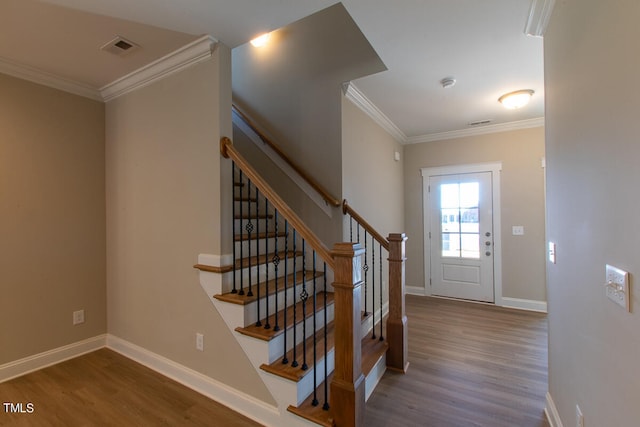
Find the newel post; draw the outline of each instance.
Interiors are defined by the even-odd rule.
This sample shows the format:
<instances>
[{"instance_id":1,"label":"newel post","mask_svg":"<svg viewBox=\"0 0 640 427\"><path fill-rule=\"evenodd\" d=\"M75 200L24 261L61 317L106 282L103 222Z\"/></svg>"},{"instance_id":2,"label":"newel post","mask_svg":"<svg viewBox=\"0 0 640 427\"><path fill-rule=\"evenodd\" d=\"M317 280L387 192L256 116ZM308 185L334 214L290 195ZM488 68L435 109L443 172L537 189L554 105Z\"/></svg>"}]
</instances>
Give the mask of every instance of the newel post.
<instances>
[{"instance_id":1,"label":"newel post","mask_svg":"<svg viewBox=\"0 0 640 427\"><path fill-rule=\"evenodd\" d=\"M365 380L361 367L361 281L361 257L365 251L359 243L336 243L332 252L335 264L334 299L335 317L335 369L333 379L331 383L331 408L336 426L343 427L364 426L365 394Z\"/></svg>"},{"instance_id":2,"label":"newel post","mask_svg":"<svg viewBox=\"0 0 640 427\"><path fill-rule=\"evenodd\" d=\"M393 370L401 371L406 373L409 364L408 359L407 319L405 309L405 243L407 239L405 233L399 234L390 234L388 238L389 244L389 313L387 323L387 339L389 346L387 354L387 367Z\"/></svg>"}]
</instances>

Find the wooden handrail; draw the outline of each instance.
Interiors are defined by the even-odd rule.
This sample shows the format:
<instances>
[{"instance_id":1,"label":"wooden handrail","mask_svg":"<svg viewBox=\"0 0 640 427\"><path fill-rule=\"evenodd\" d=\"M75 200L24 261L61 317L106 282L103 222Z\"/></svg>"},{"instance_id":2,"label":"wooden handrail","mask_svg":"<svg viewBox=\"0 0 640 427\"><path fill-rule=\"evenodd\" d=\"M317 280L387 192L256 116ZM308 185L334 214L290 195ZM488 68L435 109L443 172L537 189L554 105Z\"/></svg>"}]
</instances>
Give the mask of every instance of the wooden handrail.
<instances>
[{"instance_id":1,"label":"wooden handrail","mask_svg":"<svg viewBox=\"0 0 640 427\"><path fill-rule=\"evenodd\" d=\"M335 207L340 206L341 202L330 194L325 188L306 172L296 163L285 154L283 150L261 131L253 121L234 104L232 108L253 131L259 136L261 140L273 150L311 186L314 190L318 192L326 203Z\"/></svg>"},{"instance_id":2,"label":"wooden handrail","mask_svg":"<svg viewBox=\"0 0 640 427\"><path fill-rule=\"evenodd\" d=\"M315 234L295 213L255 170L234 147L232 141L227 137L222 137L220 141L220 150L222 155L226 158L232 159L242 172L250 179L252 183L269 201L297 232L332 270L335 270L335 263L330 251Z\"/></svg>"},{"instance_id":3,"label":"wooden handrail","mask_svg":"<svg viewBox=\"0 0 640 427\"><path fill-rule=\"evenodd\" d=\"M342 201L343 213L344 215L348 214L352 217L372 236L389 252L389 241L385 238L379 233L360 215L349 205L346 199Z\"/></svg>"}]
</instances>

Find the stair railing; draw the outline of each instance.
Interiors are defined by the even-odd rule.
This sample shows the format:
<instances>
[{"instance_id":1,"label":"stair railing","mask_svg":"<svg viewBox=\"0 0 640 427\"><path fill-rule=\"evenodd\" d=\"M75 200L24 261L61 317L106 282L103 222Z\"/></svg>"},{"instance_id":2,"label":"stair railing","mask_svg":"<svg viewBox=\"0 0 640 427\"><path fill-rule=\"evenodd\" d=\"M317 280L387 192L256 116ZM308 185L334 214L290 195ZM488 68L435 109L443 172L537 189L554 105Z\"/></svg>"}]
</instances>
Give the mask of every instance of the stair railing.
<instances>
[{"instance_id":1,"label":"stair railing","mask_svg":"<svg viewBox=\"0 0 640 427\"><path fill-rule=\"evenodd\" d=\"M407 332L407 322L404 297L405 289L405 243L407 239L404 234L391 234L386 239L347 203L346 198L342 204L343 215L349 215L349 234L351 242L364 242L364 263L362 267L364 274L364 316L372 315L371 339L377 339L381 341L385 340L383 325L384 308L383 269L383 250L387 253L389 286L388 291L388 311L386 327L386 336L389 347L387 355L387 367L394 370L406 372L408 365ZM376 276L376 261L379 273ZM369 271L371 271L371 281L369 281ZM376 245L379 247L376 253Z\"/></svg>"},{"instance_id":2,"label":"stair railing","mask_svg":"<svg viewBox=\"0 0 640 427\"><path fill-rule=\"evenodd\" d=\"M314 405L318 404L315 369L323 370L317 363L316 345L319 339L316 334L318 320L324 329L324 375L319 376L325 380L323 409L329 410L327 356L327 271L334 271L334 300L335 367L331 386L331 414L338 426L362 426L364 418L364 384L361 366L362 354L361 338L362 304L365 314L373 317L371 339L385 340L383 325L383 250L387 252L389 264L389 307L386 328L386 338L389 348L387 355L387 368L407 372L407 324L404 303L404 269L406 236L402 234L390 234L388 239L383 237L346 202L342 202L343 213L350 216L350 230L351 242L339 243L330 251L313 232L250 165L236 149L228 137L220 139L220 153L233 161L233 208L234 234L241 253L238 261L234 243L233 292L250 297L256 289L257 310L255 327L285 334L281 362L303 370L310 368L306 356L306 332L307 322L303 320L301 333L293 326L292 343L287 344L287 323L290 319L295 326L295 317L301 314L305 320L309 309L314 313L312 338L313 351ZM288 296L293 296L294 308L289 316L285 310L282 318L278 319L278 306L286 306ZM307 251L311 257L313 286L307 289ZM265 265L266 289L259 287L260 265ZM297 260L302 257L302 284L297 287ZM315 319L317 303L324 305L324 319ZM299 340L302 346L303 360L299 366L296 350ZM262 249L251 240L258 236L264 236L265 243ZM257 220L253 226L251 218L262 218L265 222L265 229L261 231ZM261 313L260 294L266 292L265 313ZM284 301L278 304L278 286L284 286ZM270 263L274 268L273 290L268 279ZM283 284L278 282L279 268L284 268ZM276 299L272 310L268 298L272 293ZM368 281L369 261L371 265L372 282L370 287ZM249 267L248 278L241 277L244 267ZM273 252L269 250L269 238L273 239ZM317 271L318 257L324 267ZM255 285L251 267L257 272ZM269 221L273 221L273 231L268 230ZM295 276L289 285L288 277L291 273ZM244 240L248 254L244 253ZM360 239L361 228L364 238Z\"/></svg>"}]
</instances>

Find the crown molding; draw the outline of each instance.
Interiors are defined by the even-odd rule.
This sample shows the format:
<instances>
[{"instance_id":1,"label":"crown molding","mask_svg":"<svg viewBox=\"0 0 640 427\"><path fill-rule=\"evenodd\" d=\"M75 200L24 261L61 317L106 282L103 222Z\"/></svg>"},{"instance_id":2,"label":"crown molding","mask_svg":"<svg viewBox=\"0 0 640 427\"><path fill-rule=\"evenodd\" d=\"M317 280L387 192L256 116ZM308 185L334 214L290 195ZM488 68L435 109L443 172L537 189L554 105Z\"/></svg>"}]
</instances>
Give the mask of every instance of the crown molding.
<instances>
[{"instance_id":1,"label":"crown molding","mask_svg":"<svg viewBox=\"0 0 640 427\"><path fill-rule=\"evenodd\" d=\"M397 141L400 143L405 143L407 139L406 135L380 110L351 82L347 82L343 84L343 91L346 98L368 115Z\"/></svg>"},{"instance_id":2,"label":"crown molding","mask_svg":"<svg viewBox=\"0 0 640 427\"><path fill-rule=\"evenodd\" d=\"M524 33L527 35L539 37L543 37L546 30L555 5L555 0L531 0L531 5L525 26Z\"/></svg>"},{"instance_id":3,"label":"crown molding","mask_svg":"<svg viewBox=\"0 0 640 427\"><path fill-rule=\"evenodd\" d=\"M100 88L100 93L104 101L106 102L159 80L205 60L209 59L218 41L213 37L206 35L147 65Z\"/></svg>"},{"instance_id":4,"label":"crown molding","mask_svg":"<svg viewBox=\"0 0 640 427\"><path fill-rule=\"evenodd\" d=\"M444 132L406 138L405 144L412 144L452 139L471 136L495 133L532 128L544 126L544 117L524 120L485 126L475 128Z\"/></svg>"},{"instance_id":5,"label":"crown molding","mask_svg":"<svg viewBox=\"0 0 640 427\"><path fill-rule=\"evenodd\" d=\"M102 101L103 99L99 91L92 87L75 82L41 70L11 61L5 58L0 58L0 73L6 74L18 78L73 94L92 99Z\"/></svg>"}]
</instances>

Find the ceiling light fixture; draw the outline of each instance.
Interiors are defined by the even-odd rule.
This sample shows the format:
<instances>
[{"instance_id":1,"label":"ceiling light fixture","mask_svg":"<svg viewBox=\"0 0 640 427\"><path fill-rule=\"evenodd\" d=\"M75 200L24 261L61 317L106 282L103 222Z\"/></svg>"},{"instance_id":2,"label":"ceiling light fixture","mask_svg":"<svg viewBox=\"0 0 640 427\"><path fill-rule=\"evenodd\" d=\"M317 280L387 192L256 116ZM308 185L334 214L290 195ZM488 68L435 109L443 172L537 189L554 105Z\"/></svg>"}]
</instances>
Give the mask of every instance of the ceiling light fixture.
<instances>
[{"instance_id":1,"label":"ceiling light fixture","mask_svg":"<svg viewBox=\"0 0 640 427\"><path fill-rule=\"evenodd\" d=\"M501 96L498 100L505 108L510 109L517 109L522 107L528 104L535 91L528 89L526 90L520 90L512 92L506 94Z\"/></svg>"},{"instance_id":2,"label":"ceiling light fixture","mask_svg":"<svg viewBox=\"0 0 640 427\"><path fill-rule=\"evenodd\" d=\"M445 89L453 87L456 83L456 79L449 77L441 80L440 82L443 88L445 88Z\"/></svg>"},{"instance_id":3,"label":"ceiling light fixture","mask_svg":"<svg viewBox=\"0 0 640 427\"><path fill-rule=\"evenodd\" d=\"M262 47L266 45L270 37L270 33L265 33L251 40L250 43L255 47Z\"/></svg>"}]
</instances>

